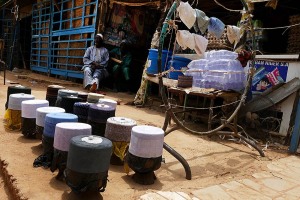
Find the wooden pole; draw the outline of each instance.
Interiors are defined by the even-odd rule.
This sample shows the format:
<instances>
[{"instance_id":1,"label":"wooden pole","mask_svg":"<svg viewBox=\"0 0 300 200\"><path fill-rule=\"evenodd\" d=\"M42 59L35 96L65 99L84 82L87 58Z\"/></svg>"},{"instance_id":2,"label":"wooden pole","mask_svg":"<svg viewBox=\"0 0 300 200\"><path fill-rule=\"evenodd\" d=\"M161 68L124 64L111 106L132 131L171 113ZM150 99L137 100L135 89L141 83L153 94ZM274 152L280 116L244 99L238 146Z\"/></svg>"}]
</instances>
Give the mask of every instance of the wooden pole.
<instances>
[{"instance_id":1,"label":"wooden pole","mask_svg":"<svg viewBox=\"0 0 300 200\"><path fill-rule=\"evenodd\" d=\"M291 153L295 153L297 151L299 143L300 135L300 100L298 100L296 115L294 127L292 134L291 141L289 149L290 154Z\"/></svg>"}]
</instances>

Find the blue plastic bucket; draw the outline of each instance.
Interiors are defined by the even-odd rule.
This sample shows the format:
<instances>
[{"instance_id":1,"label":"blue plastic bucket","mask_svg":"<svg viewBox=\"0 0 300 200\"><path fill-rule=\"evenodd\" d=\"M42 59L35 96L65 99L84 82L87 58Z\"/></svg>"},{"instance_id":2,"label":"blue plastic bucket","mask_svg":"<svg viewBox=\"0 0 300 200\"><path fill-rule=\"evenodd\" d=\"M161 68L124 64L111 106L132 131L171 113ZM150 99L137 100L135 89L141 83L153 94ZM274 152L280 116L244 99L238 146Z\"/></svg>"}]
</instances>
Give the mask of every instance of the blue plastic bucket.
<instances>
[{"instance_id":1,"label":"blue plastic bucket","mask_svg":"<svg viewBox=\"0 0 300 200\"><path fill-rule=\"evenodd\" d=\"M182 67L187 67L187 66L192 60L189 59L184 57L177 56L173 56L173 60L170 60L168 63L167 69L170 69L171 65L174 69L175 70L181 70ZM168 78L178 80L178 76L180 76L184 74L181 72L169 72L167 76Z\"/></svg>"},{"instance_id":2,"label":"blue plastic bucket","mask_svg":"<svg viewBox=\"0 0 300 200\"><path fill-rule=\"evenodd\" d=\"M149 74L157 74L158 72L158 66L157 62L158 58L158 49L151 49L149 50L148 59L148 67L146 72ZM164 71L164 68L166 64L170 60L172 56L172 51L162 50L162 71Z\"/></svg>"}]
</instances>

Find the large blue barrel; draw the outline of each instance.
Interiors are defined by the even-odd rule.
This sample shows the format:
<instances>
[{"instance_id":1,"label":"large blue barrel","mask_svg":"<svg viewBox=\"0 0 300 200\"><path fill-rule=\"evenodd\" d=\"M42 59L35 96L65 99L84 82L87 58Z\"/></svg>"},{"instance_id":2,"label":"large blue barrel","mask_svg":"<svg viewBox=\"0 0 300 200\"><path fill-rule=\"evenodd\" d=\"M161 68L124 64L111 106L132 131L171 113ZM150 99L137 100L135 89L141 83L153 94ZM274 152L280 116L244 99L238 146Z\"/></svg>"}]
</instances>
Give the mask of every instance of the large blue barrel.
<instances>
[{"instance_id":1,"label":"large blue barrel","mask_svg":"<svg viewBox=\"0 0 300 200\"><path fill-rule=\"evenodd\" d=\"M168 62L167 70L168 69L170 69L171 65L174 69L175 70L181 70L182 67L187 67L187 66L191 61L192 60L184 57L178 56L173 56L173 59ZM178 80L178 76L180 76L184 74L181 72L169 72L167 76L168 78Z\"/></svg>"},{"instance_id":2,"label":"large blue barrel","mask_svg":"<svg viewBox=\"0 0 300 200\"><path fill-rule=\"evenodd\" d=\"M157 62L158 58L158 49L150 49L149 52L148 57L147 70L147 74L157 74L158 72L158 66ZM162 71L164 71L164 68L166 64L170 60L172 55L172 51L162 50Z\"/></svg>"}]
</instances>

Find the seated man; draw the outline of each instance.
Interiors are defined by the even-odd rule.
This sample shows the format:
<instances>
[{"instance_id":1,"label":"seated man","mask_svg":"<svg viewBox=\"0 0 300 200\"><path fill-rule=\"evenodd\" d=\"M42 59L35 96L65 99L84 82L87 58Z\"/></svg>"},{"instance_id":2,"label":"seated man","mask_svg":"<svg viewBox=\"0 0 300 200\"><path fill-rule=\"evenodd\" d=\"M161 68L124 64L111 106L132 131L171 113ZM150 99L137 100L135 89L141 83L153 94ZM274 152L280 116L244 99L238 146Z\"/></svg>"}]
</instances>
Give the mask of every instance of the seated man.
<instances>
[{"instance_id":1,"label":"seated man","mask_svg":"<svg viewBox=\"0 0 300 200\"><path fill-rule=\"evenodd\" d=\"M103 39L103 35L101 34L97 34L95 38L95 45L88 48L85 53L83 59L84 67L83 65L84 75L84 79L83 84L85 89L89 89L91 93L92 92L95 92L98 88L99 81L100 81L109 75L106 69L109 59L109 54L108 50L104 47Z\"/></svg>"},{"instance_id":2,"label":"seated man","mask_svg":"<svg viewBox=\"0 0 300 200\"><path fill-rule=\"evenodd\" d=\"M114 87L117 91L124 90L124 89L128 91L129 91L129 87L130 73L129 74L131 59L132 61L132 56L130 52L129 51L129 45L124 39L121 43L119 48L117 47L110 51L111 59L111 60L115 62L115 65L114 65L112 70L114 79ZM123 88L120 86L124 86ZM125 82L122 81L124 80Z\"/></svg>"}]
</instances>

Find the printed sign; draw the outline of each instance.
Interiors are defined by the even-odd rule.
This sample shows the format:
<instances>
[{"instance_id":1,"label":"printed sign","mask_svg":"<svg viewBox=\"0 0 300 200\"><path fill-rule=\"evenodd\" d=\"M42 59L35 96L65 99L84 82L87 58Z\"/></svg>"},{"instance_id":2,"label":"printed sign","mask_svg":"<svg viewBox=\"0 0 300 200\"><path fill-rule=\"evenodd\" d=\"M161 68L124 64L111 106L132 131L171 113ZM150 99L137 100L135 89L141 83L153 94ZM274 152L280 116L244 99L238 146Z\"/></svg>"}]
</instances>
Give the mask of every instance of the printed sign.
<instances>
[{"instance_id":1,"label":"printed sign","mask_svg":"<svg viewBox=\"0 0 300 200\"><path fill-rule=\"evenodd\" d=\"M256 71L253 77L252 84L252 91L258 92L262 92L269 88L281 83L285 82L287 75L289 62L275 62L269 61L257 60L256 59L255 64Z\"/></svg>"}]
</instances>

